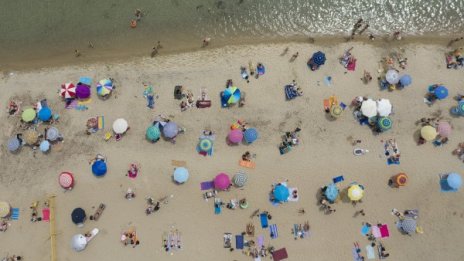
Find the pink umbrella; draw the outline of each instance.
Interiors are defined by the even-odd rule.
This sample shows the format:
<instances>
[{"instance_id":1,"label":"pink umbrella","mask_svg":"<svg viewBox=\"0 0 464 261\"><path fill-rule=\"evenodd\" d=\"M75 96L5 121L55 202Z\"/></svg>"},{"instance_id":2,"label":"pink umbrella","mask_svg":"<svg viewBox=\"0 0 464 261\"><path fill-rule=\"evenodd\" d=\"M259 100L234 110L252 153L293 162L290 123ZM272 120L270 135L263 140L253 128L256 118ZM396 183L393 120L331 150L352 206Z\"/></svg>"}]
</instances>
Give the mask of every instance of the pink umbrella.
<instances>
[{"instance_id":1,"label":"pink umbrella","mask_svg":"<svg viewBox=\"0 0 464 261\"><path fill-rule=\"evenodd\" d=\"M228 175L224 173L221 173L217 175L214 180L214 187L217 189L224 190L228 189L231 183L230 179Z\"/></svg>"},{"instance_id":2,"label":"pink umbrella","mask_svg":"<svg viewBox=\"0 0 464 261\"><path fill-rule=\"evenodd\" d=\"M238 129L234 129L229 132L228 137L229 141L236 144L241 142L243 138L243 134L242 130Z\"/></svg>"},{"instance_id":3,"label":"pink umbrella","mask_svg":"<svg viewBox=\"0 0 464 261\"><path fill-rule=\"evenodd\" d=\"M448 122L442 121L440 121L438 125L437 130L438 134L443 137L448 137L451 133L451 126Z\"/></svg>"}]
</instances>

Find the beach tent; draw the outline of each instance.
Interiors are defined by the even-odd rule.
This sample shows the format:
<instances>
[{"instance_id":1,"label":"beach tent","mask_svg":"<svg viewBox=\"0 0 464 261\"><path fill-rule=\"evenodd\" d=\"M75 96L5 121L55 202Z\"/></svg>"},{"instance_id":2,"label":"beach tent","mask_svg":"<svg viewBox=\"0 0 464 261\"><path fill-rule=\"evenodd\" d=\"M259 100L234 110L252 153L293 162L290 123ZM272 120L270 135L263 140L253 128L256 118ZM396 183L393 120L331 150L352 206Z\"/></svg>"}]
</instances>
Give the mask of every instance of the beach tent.
<instances>
[{"instance_id":1,"label":"beach tent","mask_svg":"<svg viewBox=\"0 0 464 261\"><path fill-rule=\"evenodd\" d=\"M325 196L329 202L333 203L337 198L339 194L339 190L337 186L333 183L328 185L324 193Z\"/></svg>"},{"instance_id":2,"label":"beach tent","mask_svg":"<svg viewBox=\"0 0 464 261\"><path fill-rule=\"evenodd\" d=\"M392 111L392 105L388 99L379 99L377 102L377 112L381 117L385 117L390 115Z\"/></svg>"},{"instance_id":3,"label":"beach tent","mask_svg":"<svg viewBox=\"0 0 464 261\"><path fill-rule=\"evenodd\" d=\"M233 177L233 181L236 186L239 187L243 187L246 183L248 179L247 175L244 173L243 172L239 172Z\"/></svg>"},{"instance_id":4,"label":"beach tent","mask_svg":"<svg viewBox=\"0 0 464 261\"><path fill-rule=\"evenodd\" d=\"M235 130L231 130L228 135L228 140L232 143L236 144L241 142L243 138L243 131L240 129L233 129Z\"/></svg>"},{"instance_id":5,"label":"beach tent","mask_svg":"<svg viewBox=\"0 0 464 261\"><path fill-rule=\"evenodd\" d=\"M108 95L112 92L113 88L113 84L111 80L109 79L103 79L102 81L101 79L97 85L96 90L98 95L103 97Z\"/></svg>"},{"instance_id":6,"label":"beach tent","mask_svg":"<svg viewBox=\"0 0 464 261\"><path fill-rule=\"evenodd\" d=\"M32 108L28 108L23 111L21 116L23 121L26 122L30 122L34 120L36 116L36 111Z\"/></svg>"},{"instance_id":7,"label":"beach tent","mask_svg":"<svg viewBox=\"0 0 464 261\"><path fill-rule=\"evenodd\" d=\"M217 189L224 190L228 189L231 183L230 179L228 175L224 173L221 173L217 175L214 180L214 187Z\"/></svg>"},{"instance_id":8,"label":"beach tent","mask_svg":"<svg viewBox=\"0 0 464 261\"><path fill-rule=\"evenodd\" d=\"M333 105L330 107L330 111L331 117L332 115L335 119L336 118L340 117L343 112L343 108L342 110L341 106L337 105Z\"/></svg>"},{"instance_id":9,"label":"beach tent","mask_svg":"<svg viewBox=\"0 0 464 261\"><path fill-rule=\"evenodd\" d=\"M316 65L320 66L325 64L326 58L325 54L323 52L319 51L313 54L311 59Z\"/></svg>"},{"instance_id":10,"label":"beach tent","mask_svg":"<svg viewBox=\"0 0 464 261\"><path fill-rule=\"evenodd\" d=\"M86 214L84 209L80 208L76 208L72 211L71 216L71 218L73 223L79 226L80 225L84 222L86 218Z\"/></svg>"},{"instance_id":11,"label":"beach tent","mask_svg":"<svg viewBox=\"0 0 464 261\"><path fill-rule=\"evenodd\" d=\"M9 216L11 212L11 207L9 203L8 202L0 201L0 218L5 218Z\"/></svg>"},{"instance_id":12,"label":"beach tent","mask_svg":"<svg viewBox=\"0 0 464 261\"><path fill-rule=\"evenodd\" d=\"M280 185L275 186L273 192L274 199L278 202L288 201L287 200L288 198L290 193L289 192L288 187L282 184L278 184Z\"/></svg>"},{"instance_id":13,"label":"beach tent","mask_svg":"<svg viewBox=\"0 0 464 261\"><path fill-rule=\"evenodd\" d=\"M75 98L76 96L76 88L74 84L70 83L66 83L61 85L60 95L64 98L67 99Z\"/></svg>"},{"instance_id":14,"label":"beach tent","mask_svg":"<svg viewBox=\"0 0 464 261\"><path fill-rule=\"evenodd\" d=\"M206 138L201 138L203 139L200 139L199 143L199 147L200 151L207 152L212 148L213 143L210 139Z\"/></svg>"},{"instance_id":15,"label":"beach tent","mask_svg":"<svg viewBox=\"0 0 464 261\"><path fill-rule=\"evenodd\" d=\"M451 130L452 130L451 126L448 122L444 121L440 121L438 124L437 129L438 134L443 137L449 137L450 133L451 135Z\"/></svg>"},{"instance_id":16,"label":"beach tent","mask_svg":"<svg viewBox=\"0 0 464 261\"><path fill-rule=\"evenodd\" d=\"M377 104L374 100L370 99L363 101L361 107L361 112L365 117L369 118L373 117L377 115Z\"/></svg>"},{"instance_id":17,"label":"beach tent","mask_svg":"<svg viewBox=\"0 0 464 261\"><path fill-rule=\"evenodd\" d=\"M183 167L179 167L175 169L173 175L174 181L175 181L180 184L184 183L188 180L189 176L189 173L187 169Z\"/></svg>"},{"instance_id":18,"label":"beach tent","mask_svg":"<svg viewBox=\"0 0 464 261\"><path fill-rule=\"evenodd\" d=\"M392 69L388 70L385 77L388 83L393 84L397 84L400 80L400 78L398 73L395 69Z\"/></svg>"},{"instance_id":19,"label":"beach tent","mask_svg":"<svg viewBox=\"0 0 464 261\"><path fill-rule=\"evenodd\" d=\"M55 127L51 127L47 130L46 134L46 138L51 141L54 141L58 139L60 135L59 132L59 130Z\"/></svg>"},{"instance_id":20,"label":"beach tent","mask_svg":"<svg viewBox=\"0 0 464 261\"><path fill-rule=\"evenodd\" d=\"M399 81L401 85L401 86L405 87L410 85L412 83L412 79L410 75L406 74L402 76L401 77Z\"/></svg>"},{"instance_id":21,"label":"beach tent","mask_svg":"<svg viewBox=\"0 0 464 261\"><path fill-rule=\"evenodd\" d=\"M240 100L241 96L241 92L240 89L234 86L233 86L226 88L224 92L222 93L221 102L223 107L227 107L228 105L236 103Z\"/></svg>"},{"instance_id":22,"label":"beach tent","mask_svg":"<svg viewBox=\"0 0 464 261\"><path fill-rule=\"evenodd\" d=\"M161 133L159 127L154 125L148 127L146 131L146 138L151 141L157 141L160 137Z\"/></svg>"},{"instance_id":23,"label":"beach tent","mask_svg":"<svg viewBox=\"0 0 464 261\"><path fill-rule=\"evenodd\" d=\"M58 180L61 187L65 189L69 189L73 188L74 184L74 178L72 174L73 173L67 172L62 172L59 176Z\"/></svg>"},{"instance_id":24,"label":"beach tent","mask_svg":"<svg viewBox=\"0 0 464 261\"><path fill-rule=\"evenodd\" d=\"M87 240L85 236L81 234L77 234L72 237L71 245L74 250L78 252L83 250L85 249L87 244Z\"/></svg>"},{"instance_id":25,"label":"beach tent","mask_svg":"<svg viewBox=\"0 0 464 261\"><path fill-rule=\"evenodd\" d=\"M349 199L353 201L357 201L361 200L364 194L364 189L358 184L354 184L350 186L348 190L348 195Z\"/></svg>"},{"instance_id":26,"label":"beach tent","mask_svg":"<svg viewBox=\"0 0 464 261\"><path fill-rule=\"evenodd\" d=\"M19 139L17 137L13 137L8 140L7 147L10 152L14 152L18 150L19 149L21 145Z\"/></svg>"},{"instance_id":27,"label":"beach tent","mask_svg":"<svg viewBox=\"0 0 464 261\"><path fill-rule=\"evenodd\" d=\"M437 99L441 100L446 98L448 95L448 89L444 86L438 86L433 92L437 98Z\"/></svg>"},{"instance_id":28,"label":"beach tent","mask_svg":"<svg viewBox=\"0 0 464 261\"><path fill-rule=\"evenodd\" d=\"M113 131L117 134L122 134L126 132L128 128L128 124L126 120L122 118L118 118L120 119L116 119L113 123Z\"/></svg>"},{"instance_id":29,"label":"beach tent","mask_svg":"<svg viewBox=\"0 0 464 261\"><path fill-rule=\"evenodd\" d=\"M76 97L79 99L86 99L90 98L91 92L90 86L80 83L79 83L76 88Z\"/></svg>"},{"instance_id":30,"label":"beach tent","mask_svg":"<svg viewBox=\"0 0 464 261\"><path fill-rule=\"evenodd\" d=\"M247 143L252 143L257 140L259 136L257 130L254 128L249 128L248 130L247 128L243 134L243 136L244 138Z\"/></svg>"},{"instance_id":31,"label":"beach tent","mask_svg":"<svg viewBox=\"0 0 464 261\"><path fill-rule=\"evenodd\" d=\"M404 233L411 234L415 232L417 227L417 223L415 219L410 218L406 218L406 219L401 220L398 222L398 226Z\"/></svg>"},{"instance_id":32,"label":"beach tent","mask_svg":"<svg viewBox=\"0 0 464 261\"><path fill-rule=\"evenodd\" d=\"M47 140L43 140L40 144L39 148L41 152L45 152L44 153L49 151L50 149L50 142Z\"/></svg>"},{"instance_id":33,"label":"beach tent","mask_svg":"<svg viewBox=\"0 0 464 261\"><path fill-rule=\"evenodd\" d=\"M420 133L422 138L426 140L426 141L430 141L435 139L438 133L437 133L436 129L429 125L422 127Z\"/></svg>"},{"instance_id":34,"label":"beach tent","mask_svg":"<svg viewBox=\"0 0 464 261\"><path fill-rule=\"evenodd\" d=\"M25 140L26 144L31 145L33 145L37 143L39 134L35 130L31 129L29 129L25 131L23 135Z\"/></svg>"},{"instance_id":35,"label":"beach tent","mask_svg":"<svg viewBox=\"0 0 464 261\"><path fill-rule=\"evenodd\" d=\"M392 122L390 118L388 117L380 117L377 122L377 124L381 131L385 131L391 129L392 125Z\"/></svg>"},{"instance_id":36,"label":"beach tent","mask_svg":"<svg viewBox=\"0 0 464 261\"><path fill-rule=\"evenodd\" d=\"M50 120L52 116L52 112L50 108L48 107L42 107L38 112L38 118L42 121L48 121Z\"/></svg>"},{"instance_id":37,"label":"beach tent","mask_svg":"<svg viewBox=\"0 0 464 261\"><path fill-rule=\"evenodd\" d=\"M92 165L92 172L96 177L100 177L105 175L107 172L107 165L105 161L101 160L96 160Z\"/></svg>"},{"instance_id":38,"label":"beach tent","mask_svg":"<svg viewBox=\"0 0 464 261\"><path fill-rule=\"evenodd\" d=\"M163 128L163 133L166 138L173 138L177 136L178 132L178 127L176 123L171 121L170 120Z\"/></svg>"}]
</instances>

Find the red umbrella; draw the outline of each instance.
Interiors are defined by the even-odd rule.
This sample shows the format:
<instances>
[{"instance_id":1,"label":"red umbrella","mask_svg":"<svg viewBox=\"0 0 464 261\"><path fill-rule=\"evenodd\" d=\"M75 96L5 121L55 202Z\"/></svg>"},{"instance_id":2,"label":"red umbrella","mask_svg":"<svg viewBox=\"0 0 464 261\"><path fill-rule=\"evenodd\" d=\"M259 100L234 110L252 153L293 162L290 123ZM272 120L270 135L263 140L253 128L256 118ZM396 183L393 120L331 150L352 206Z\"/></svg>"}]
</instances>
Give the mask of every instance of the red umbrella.
<instances>
[{"instance_id":1,"label":"red umbrella","mask_svg":"<svg viewBox=\"0 0 464 261\"><path fill-rule=\"evenodd\" d=\"M64 83L66 84L62 84L61 87L60 93L63 98L75 98L76 94L76 87L71 83Z\"/></svg>"},{"instance_id":2,"label":"red umbrella","mask_svg":"<svg viewBox=\"0 0 464 261\"><path fill-rule=\"evenodd\" d=\"M61 186L65 189L72 189L74 185L74 179L72 174L68 172L62 172L59 176L59 182L60 186Z\"/></svg>"}]
</instances>

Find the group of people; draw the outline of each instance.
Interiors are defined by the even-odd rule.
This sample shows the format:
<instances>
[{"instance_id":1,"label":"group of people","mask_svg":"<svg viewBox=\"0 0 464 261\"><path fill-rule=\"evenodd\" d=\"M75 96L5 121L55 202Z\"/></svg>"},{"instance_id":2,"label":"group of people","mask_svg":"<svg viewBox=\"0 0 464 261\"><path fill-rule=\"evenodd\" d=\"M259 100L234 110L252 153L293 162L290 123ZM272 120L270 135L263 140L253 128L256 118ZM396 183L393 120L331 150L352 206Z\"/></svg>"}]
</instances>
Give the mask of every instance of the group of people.
<instances>
[{"instance_id":1,"label":"group of people","mask_svg":"<svg viewBox=\"0 0 464 261\"><path fill-rule=\"evenodd\" d=\"M356 34L360 35L364 33L369 27L369 23L365 22L361 17L353 26L351 33L350 39L353 40ZM369 39L374 40L374 37L371 33L369 36Z\"/></svg>"},{"instance_id":2,"label":"group of people","mask_svg":"<svg viewBox=\"0 0 464 261\"><path fill-rule=\"evenodd\" d=\"M429 85L428 91L425 96L424 99L424 101L427 105L432 106L438 99L438 98L435 93L435 90L442 84L434 84L430 86Z\"/></svg>"},{"instance_id":3,"label":"group of people","mask_svg":"<svg viewBox=\"0 0 464 261\"><path fill-rule=\"evenodd\" d=\"M244 65L240 67L240 71L241 77L249 83L249 80L250 76L254 77L257 79L265 73L265 69L264 65L260 62L259 61L255 67L255 64L251 61L249 61L248 67L248 71L247 69ZM248 72L249 69L249 74Z\"/></svg>"},{"instance_id":4,"label":"group of people","mask_svg":"<svg viewBox=\"0 0 464 261\"><path fill-rule=\"evenodd\" d=\"M279 150L281 155L286 153L290 151L292 147L298 145L299 143L299 139L298 134L301 130L301 128L297 127L294 131L290 132L286 132L286 133L282 138L282 142L279 147Z\"/></svg>"},{"instance_id":5,"label":"group of people","mask_svg":"<svg viewBox=\"0 0 464 261\"><path fill-rule=\"evenodd\" d=\"M459 156L458 157L459 159L464 161L464 142L460 142L462 143L459 143L457 148L453 151L453 155Z\"/></svg>"},{"instance_id":6,"label":"group of people","mask_svg":"<svg viewBox=\"0 0 464 261\"><path fill-rule=\"evenodd\" d=\"M135 231L135 230L133 231L125 232L121 237L121 242L122 242L124 246L130 245L134 248L140 244L140 240L139 240Z\"/></svg>"},{"instance_id":7,"label":"group of people","mask_svg":"<svg viewBox=\"0 0 464 261\"><path fill-rule=\"evenodd\" d=\"M384 145L385 155L390 163L399 163L400 157L400 152L397 145L396 139L388 139L385 143Z\"/></svg>"},{"instance_id":8,"label":"group of people","mask_svg":"<svg viewBox=\"0 0 464 261\"><path fill-rule=\"evenodd\" d=\"M149 215L153 213L158 211L159 210L161 206L160 201L156 201L153 198L149 197L147 199L147 203L148 205L145 211L146 215Z\"/></svg>"},{"instance_id":9,"label":"group of people","mask_svg":"<svg viewBox=\"0 0 464 261\"><path fill-rule=\"evenodd\" d=\"M446 55L446 60L447 68L450 69L456 69L464 67L464 57L461 52L462 52L462 48L459 48L447 54Z\"/></svg>"},{"instance_id":10,"label":"group of people","mask_svg":"<svg viewBox=\"0 0 464 261\"><path fill-rule=\"evenodd\" d=\"M343 67L347 69L348 70L354 71L355 69L356 62L356 58L352 55L351 50L352 52L353 47L350 48L344 52L343 56L339 58L340 63L344 66Z\"/></svg>"},{"instance_id":11,"label":"group of people","mask_svg":"<svg viewBox=\"0 0 464 261\"><path fill-rule=\"evenodd\" d=\"M320 210L324 211L325 214L331 214L337 211L336 210L330 205L334 203L335 202L331 202L325 195L325 192L327 188L327 186L323 186L325 187L321 187L321 195L319 200Z\"/></svg>"}]
</instances>

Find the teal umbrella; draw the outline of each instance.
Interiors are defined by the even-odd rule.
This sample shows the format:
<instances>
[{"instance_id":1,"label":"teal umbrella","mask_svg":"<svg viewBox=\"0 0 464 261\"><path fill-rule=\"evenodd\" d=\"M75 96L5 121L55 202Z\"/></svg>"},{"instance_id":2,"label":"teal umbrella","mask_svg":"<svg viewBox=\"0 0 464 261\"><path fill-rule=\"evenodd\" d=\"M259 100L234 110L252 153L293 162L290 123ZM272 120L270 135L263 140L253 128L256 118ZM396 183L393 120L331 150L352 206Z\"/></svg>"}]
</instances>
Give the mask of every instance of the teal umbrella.
<instances>
[{"instance_id":1,"label":"teal umbrella","mask_svg":"<svg viewBox=\"0 0 464 261\"><path fill-rule=\"evenodd\" d=\"M151 141L157 141L160 137L161 133L159 128L158 127L158 126L153 125L149 127L148 127L146 131L146 138Z\"/></svg>"},{"instance_id":2,"label":"teal umbrella","mask_svg":"<svg viewBox=\"0 0 464 261\"><path fill-rule=\"evenodd\" d=\"M391 129L392 125L392 120L388 117L380 117L378 120L377 124L381 131L385 131Z\"/></svg>"}]
</instances>

